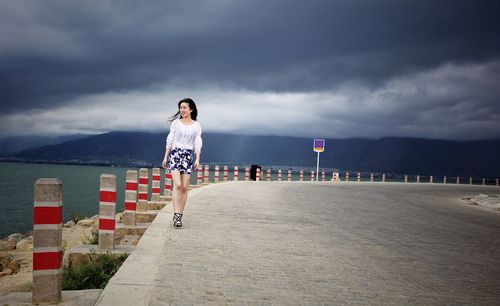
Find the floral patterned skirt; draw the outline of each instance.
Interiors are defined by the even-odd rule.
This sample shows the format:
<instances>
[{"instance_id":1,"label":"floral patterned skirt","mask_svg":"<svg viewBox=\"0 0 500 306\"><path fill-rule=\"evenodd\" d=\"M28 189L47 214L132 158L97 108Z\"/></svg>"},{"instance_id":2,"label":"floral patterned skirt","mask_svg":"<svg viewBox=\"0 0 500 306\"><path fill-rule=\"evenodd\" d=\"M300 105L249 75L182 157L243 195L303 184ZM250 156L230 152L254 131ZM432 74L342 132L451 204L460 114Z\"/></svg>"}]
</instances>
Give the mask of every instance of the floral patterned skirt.
<instances>
[{"instance_id":1,"label":"floral patterned skirt","mask_svg":"<svg viewBox=\"0 0 500 306\"><path fill-rule=\"evenodd\" d=\"M178 171L182 174L191 174L193 166L193 150L182 149L176 148L172 148L169 154L168 159L168 168L172 171Z\"/></svg>"}]
</instances>

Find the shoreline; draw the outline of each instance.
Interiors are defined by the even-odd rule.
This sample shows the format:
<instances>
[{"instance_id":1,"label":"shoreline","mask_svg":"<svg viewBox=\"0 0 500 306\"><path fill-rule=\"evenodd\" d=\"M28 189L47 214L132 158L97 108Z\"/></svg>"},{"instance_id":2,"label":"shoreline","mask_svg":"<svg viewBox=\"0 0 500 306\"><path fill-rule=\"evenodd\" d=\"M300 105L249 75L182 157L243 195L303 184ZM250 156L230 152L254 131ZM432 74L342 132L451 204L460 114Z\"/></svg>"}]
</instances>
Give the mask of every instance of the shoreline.
<instances>
[{"instance_id":1,"label":"shoreline","mask_svg":"<svg viewBox=\"0 0 500 306\"><path fill-rule=\"evenodd\" d=\"M6 295L12 292L30 292L32 288L32 277L33 231L25 233L13 233L0 240L0 296ZM76 245L83 244L92 237L92 231L97 230L98 216L96 215L89 218L81 219L76 224L71 220L63 224L62 233L62 243L61 248L64 253Z\"/></svg>"}]
</instances>

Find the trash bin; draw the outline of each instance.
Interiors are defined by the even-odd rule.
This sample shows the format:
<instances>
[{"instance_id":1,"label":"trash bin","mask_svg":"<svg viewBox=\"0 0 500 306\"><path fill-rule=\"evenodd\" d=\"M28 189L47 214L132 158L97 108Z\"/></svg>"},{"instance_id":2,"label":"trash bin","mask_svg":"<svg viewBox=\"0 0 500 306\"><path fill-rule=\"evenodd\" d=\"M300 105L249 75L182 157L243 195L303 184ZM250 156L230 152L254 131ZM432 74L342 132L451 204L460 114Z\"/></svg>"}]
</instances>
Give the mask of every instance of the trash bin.
<instances>
[{"instance_id":1,"label":"trash bin","mask_svg":"<svg viewBox=\"0 0 500 306\"><path fill-rule=\"evenodd\" d=\"M258 165L251 165L250 174L250 180L256 181L257 173L257 169L261 169L261 172L262 170L262 166ZM262 176L262 172L261 173Z\"/></svg>"}]
</instances>

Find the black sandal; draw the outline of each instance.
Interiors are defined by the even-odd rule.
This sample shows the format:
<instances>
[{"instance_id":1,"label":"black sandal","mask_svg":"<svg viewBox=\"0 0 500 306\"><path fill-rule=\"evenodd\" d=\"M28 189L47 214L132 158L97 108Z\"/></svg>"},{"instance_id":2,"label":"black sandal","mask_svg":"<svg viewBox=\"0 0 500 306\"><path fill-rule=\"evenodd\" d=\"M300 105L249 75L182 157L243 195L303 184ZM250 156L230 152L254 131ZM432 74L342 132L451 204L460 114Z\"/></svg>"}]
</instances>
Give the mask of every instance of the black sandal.
<instances>
[{"instance_id":1,"label":"black sandal","mask_svg":"<svg viewBox=\"0 0 500 306\"><path fill-rule=\"evenodd\" d=\"M182 227L182 218L183 214L179 213L174 213L173 218L173 223L174 227Z\"/></svg>"}]
</instances>

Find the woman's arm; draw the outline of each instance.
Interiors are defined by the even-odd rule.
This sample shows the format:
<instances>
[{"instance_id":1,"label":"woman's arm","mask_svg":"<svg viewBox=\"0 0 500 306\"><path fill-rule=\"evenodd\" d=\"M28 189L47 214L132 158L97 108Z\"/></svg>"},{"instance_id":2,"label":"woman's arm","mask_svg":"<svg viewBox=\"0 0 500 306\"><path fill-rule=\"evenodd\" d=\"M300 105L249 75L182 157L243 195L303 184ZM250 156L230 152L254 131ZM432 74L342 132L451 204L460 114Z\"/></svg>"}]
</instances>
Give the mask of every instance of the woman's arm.
<instances>
[{"instance_id":1,"label":"woman's arm","mask_svg":"<svg viewBox=\"0 0 500 306\"><path fill-rule=\"evenodd\" d=\"M201 136L202 132L201 125L199 125L197 131L194 144L194 148L196 159L195 157L194 167L195 171L197 169L200 163L201 153L202 144L202 140Z\"/></svg>"},{"instance_id":2,"label":"woman's arm","mask_svg":"<svg viewBox=\"0 0 500 306\"><path fill-rule=\"evenodd\" d=\"M173 144L173 142L175 135L176 126L175 121L171 124L169 133L166 140L166 148L164 158L162 162L162 167L165 168L166 168L167 159Z\"/></svg>"},{"instance_id":3,"label":"woman's arm","mask_svg":"<svg viewBox=\"0 0 500 306\"><path fill-rule=\"evenodd\" d=\"M195 161L193 166L195 171L196 170L197 170L199 166L200 162L200 158L201 154L202 153L199 152L195 153Z\"/></svg>"},{"instance_id":4,"label":"woman's arm","mask_svg":"<svg viewBox=\"0 0 500 306\"><path fill-rule=\"evenodd\" d=\"M165 170L166 167L167 159L170 152L171 148L166 148L166 149L163 161L162 162L162 166Z\"/></svg>"}]
</instances>

